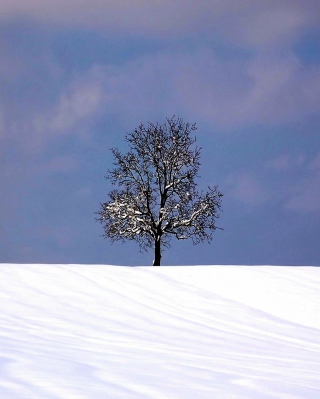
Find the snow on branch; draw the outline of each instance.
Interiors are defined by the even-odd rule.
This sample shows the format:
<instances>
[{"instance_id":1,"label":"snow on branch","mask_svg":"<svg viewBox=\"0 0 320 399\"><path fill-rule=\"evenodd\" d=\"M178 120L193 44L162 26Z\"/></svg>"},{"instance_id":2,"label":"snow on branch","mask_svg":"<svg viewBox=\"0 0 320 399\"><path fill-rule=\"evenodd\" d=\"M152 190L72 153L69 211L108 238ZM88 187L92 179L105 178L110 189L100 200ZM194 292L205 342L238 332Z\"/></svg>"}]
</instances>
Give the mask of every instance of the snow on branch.
<instances>
[{"instance_id":1,"label":"snow on branch","mask_svg":"<svg viewBox=\"0 0 320 399\"><path fill-rule=\"evenodd\" d=\"M118 188L109 193L110 201L101 204L101 209L96 213L100 216L97 220L101 222L104 228L104 236L112 241L129 239L137 241L142 249L147 249L154 244L156 248L162 244L168 246L172 236L180 240L191 238L195 244L205 240L211 241L213 232L218 228L215 223L219 216L222 195L217 186L204 193L198 191L196 182L200 165L200 158L201 148L196 146L196 138L191 136L192 132L196 130L195 124L184 123L181 118L172 117L163 124L141 124L133 132L126 135L125 140L129 146L129 151L123 155L118 149L112 149L114 160L114 168L108 171L107 179Z\"/></svg>"}]
</instances>

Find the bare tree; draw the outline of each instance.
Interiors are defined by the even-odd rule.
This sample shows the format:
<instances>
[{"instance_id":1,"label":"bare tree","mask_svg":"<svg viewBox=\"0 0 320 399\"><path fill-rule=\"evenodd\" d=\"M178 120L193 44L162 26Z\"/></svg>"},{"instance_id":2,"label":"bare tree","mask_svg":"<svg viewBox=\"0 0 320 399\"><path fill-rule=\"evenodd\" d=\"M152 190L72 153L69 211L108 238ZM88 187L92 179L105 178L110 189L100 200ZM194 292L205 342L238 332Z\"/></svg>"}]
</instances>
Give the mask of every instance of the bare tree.
<instances>
[{"instance_id":1,"label":"bare tree","mask_svg":"<svg viewBox=\"0 0 320 399\"><path fill-rule=\"evenodd\" d=\"M141 250L147 250L153 246L155 252L153 266L160 266L162 246L168 247L172 237L182 240L191 238L194 244L212 240L212 232L219 228L215 224L221 205L221 199L222 195L217 186L206 192L198 192L196 180L200 165L200 148L194 145L196 138L189 135L197 128L195 124L184 123L182 119L177 117L171 117L163 125L148 123L145 127L143 123L131 133L126 135L125 140L128 144L130 149L126 154L121 154L118 149L111 149L114 156L114 168L108 171L106 178L119 187L109 193L110 201L100 204L101 208L96 214L101 215L96 220L102 223L104 230L104 238L110 238L112 242L119 240L133 240L139 243Z\"/></svg>"}]
</instances>

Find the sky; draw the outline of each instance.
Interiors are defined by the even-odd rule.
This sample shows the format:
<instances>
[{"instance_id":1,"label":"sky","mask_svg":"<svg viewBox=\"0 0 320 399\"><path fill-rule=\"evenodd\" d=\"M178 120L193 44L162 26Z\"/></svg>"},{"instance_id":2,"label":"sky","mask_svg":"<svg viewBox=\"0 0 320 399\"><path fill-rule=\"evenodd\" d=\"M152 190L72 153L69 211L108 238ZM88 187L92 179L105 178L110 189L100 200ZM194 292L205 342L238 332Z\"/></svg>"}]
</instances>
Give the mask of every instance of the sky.
<instances>
[{"instance_id":1,"label":"sky","mask_svg":"<svg viewBox=\"0 0 320 399\"><path fill-rule=\"evenodd\" d=\"M179 116L188 122L197 124L197 143L202 149L199 188L216 185L224 195L219 225L225 230L215 232L212 243L193 246L191 242L172 242L172 247L163 252L163 265L218 264L320 265L320 21L320 4L318 0L169 0L125 0L121 1L75 0L1 0L0 23L0 262L25 263L85 263L127 265L151 265L154 253L140 253L138 245L130 242L112 244L101 237L104 231L93 215L107 199L111 187L104 177L112 164L110 148L116 147L125 152L124 136L144 121L164 123L166 117Z\"/></svg>"},{"instance_id":2,"label":"sky","mask_svg":"<svg viewBox=\"0 0 320 399\"><path fill-rule=\"evenodd\" d=\"M1 361L0 397L7 399L154 399L171 398L178 399L211 398L250 399L319 399L320 389L320 269L315 267L231 266L134 267L95 265L0 264L0 288L2 304L0 316L0 349Z\"/></svg>"}]
</instances>

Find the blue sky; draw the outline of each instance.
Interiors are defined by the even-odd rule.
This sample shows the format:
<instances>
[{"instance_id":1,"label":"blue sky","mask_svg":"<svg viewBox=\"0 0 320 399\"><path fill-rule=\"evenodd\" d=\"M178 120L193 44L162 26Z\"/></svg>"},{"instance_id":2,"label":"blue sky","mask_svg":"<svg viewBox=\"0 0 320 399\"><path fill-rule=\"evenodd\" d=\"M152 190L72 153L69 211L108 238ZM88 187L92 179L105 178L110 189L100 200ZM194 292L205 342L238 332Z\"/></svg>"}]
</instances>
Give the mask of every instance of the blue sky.
<instances>
[{"instance_id":1,"label":"blue sky","mask_svg":"<svg viewBox=\"0 0 320 399\"><path fill-rule=\"evenodd\" d=\"M125 152L123 137L141 122L164 122L165 118L177 115L198 126L197 139L202 149L201 187L218 184L224 194L222 212L219 224L225 230L215 232L212 244L193 246L191 242L172 242L172 247L163 254L163 264L253 264L320 265L320 40L320 2L312 0L195 0L175 1L125 0L121 1L55 0L2 0L0 12L0 164L0 262L45 263L95 263L145 265L152 264L153 252L141 254L135 243L111 244L99 236L103 233L102 226L94 221L94 213L107 198L110 187L104 176L112 161L109 149L115 146Z\"/></svg>"}]
</instances>

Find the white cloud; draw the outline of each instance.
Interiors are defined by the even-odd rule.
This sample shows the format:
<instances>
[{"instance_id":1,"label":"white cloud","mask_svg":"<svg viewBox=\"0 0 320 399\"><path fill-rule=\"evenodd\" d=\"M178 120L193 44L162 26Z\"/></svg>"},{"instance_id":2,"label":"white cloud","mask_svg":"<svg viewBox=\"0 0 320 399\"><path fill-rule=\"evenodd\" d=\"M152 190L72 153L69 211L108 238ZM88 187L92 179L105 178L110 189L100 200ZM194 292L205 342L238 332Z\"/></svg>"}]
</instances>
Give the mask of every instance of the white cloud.
<instances>
[{"instance_id":1,"label":"white cloud","mask_svg":"<svg viewBox=\"0 0 320 399\"><path fill-rule=\"evenodd\" d=\"M108 105L107 112L118 114L125 112L129 116L143 118L156 112L165 114L178 113L187 113L194 119L204 118L216 124L221 128L230 129L249 124L265 123L269 124L293 122L318 112L320 92L320 67L305 67L291 51L292 43L320 19L320 4L311 0L282 0L277 2L246 0L204 0L168 1L130 0L101 2L97 0L44 1L40 0L3 0L1 4L0 19L13 19L22 15L46 24L51 23L55 26L71 28L75 26L101 29L114 33L118 32L141 35L165 35L173 38L180 34L187 35L200 35L203 29L213 37L218 33L234 44L255 48L255 52L251 59L222 61L209 49L201 48L190 52L154 53L148 57L142 57L117 68L99 67L77 78L61 91L59 98L51 108L37 113L32 123L38 135L45 134L49 136L68 133L81 122L92 119L104 105ZM20 70L11 69L9 65L22 65L11 57L2 73L2 77L21 74ZM47 67L51 74L57 76L63 72L47 53Z\"/></svg>"},{"instance_id":2,"label":"white cloud","mask_svg":"<svg viewBox=\"0 0 320 399\"><path fill-rule=\"evenodd\" d=\"M233 24L227 25L224 32L226 36L235 41L243 44L250 45L256 48L265 48L268 46L278 47L291 42L300 34L302 33L306 26L315 23L312 12L319 9L315 3L311 4L310 1L297 1L293 2L291 1L281 0L272 2L268 1L251 2L240 6L238 12L233 14L231 18Z\"/></svg>"},{"instance_id":3,"label":"white cloud","mask_svg":"<svg viewBox=\"0 0 320 399\"><path fill-rule=\"evenodd\" d=\"M96 111L102 99L102 93L101 88L97 84L89 82L75 87L67 93L63 93L60 98L56 108L53 113L52 118L50 122L52 130L57 131L65 131L73 127L78 122L88 117Z\"/></svg>"},{"instance_id":4,"label":"white cloud","mask_svg":"<svg viewBox=\"0 0 320 399\"><path fill-rule=\"evenodd\" d=\"M39 153L50 143L56 138L65 136L76 135L84 139L88 137L92 131L92 127L96 122L106 101L100 74L94 68L88 72L77 76L67 83L56 96L53 100L49 97L54 97L50 92L50 96L44 98L42 104L38 101L23 102L18 106L22 109L17 112L17 105L9 101L3 105L3 113L0 105L0 139L2 142L1 151L8 147L19 149L25 154L34 155Z\"/></svg>"},{"instance_id":5,"label":"white cloud","mask_svg":"<svg viewBox=\"0 0 320 399\"><path fill-rule=\"evenodd\" d=\"M274 1L262 0L258 2L253 0L186 0L182 2L178 0L118 0L103 1L97 0L38 0L1 0L0 18L8 20L23 17L32 19L44 24L50 24L68 27L72 26L134 34L171 36L173 34L186 33L190 35L199 30L211 31L216 30L224 36L242 43L258 46L291 40L298 30L303 30L306 25L319 23L319 2L311 0L282 0Z\"/></svg>"},{"instance_id":6,"label":"white cloud","mask_svg":"<svg viewBox=\"0 0 320 399\"><path fill-rule=\"evenodd\" d=\"M95 66L86 74L79 77L64 90L50 115L40 116L37 121L38 129L50 129L58 134L68 131L81 120L94 116L99 109L114 115L125 115L128 120L155 116L176 113L187 113L193 119L205 118L222 128L229 129L249 124L264 123L269 124L293 122L318 112L318 99L320 95L320 68L303 68L299 60L290 54L281 59L260 57L240 62L219 60L213 51L202 48L188 54L177 52L156 53L148 56L144 56L117 67L103 66Z\"/></svg>"},{"instance_id":7,"label":"white cloud","mask_svg":"<svg viewBox=\"0 0 320 399\"><path fill-rule=\"evenodd\" d=\"M44 139L61 135L80 134L84 133L83 125L87 125L94 121L104 101L104 97L103 90L101 85L100 78L93 69L87 74L77 77L74 81L70 82L67 88L63 90L56 102L43 113L35 115L33 122L34 133L38 139Z\"/></svg>"},{"instance_id":8,"label":"white cloud","mask_svg":"<svg viewBox=\"0 0 320 399\"><path fill-rule=\"evenodd\" d=\"M293 122L318 112L318 98L320 98L320 68L303 68L297 59L291 56L281 60L258 58L239 62L218 60L213 51L200 49L188 54L180 52L172 53L158 53L138 58L117 67L103 66L94 66L88 71L75 76L60 92L53 101L42 104L28 104L19 115L8 113L6 133L8 139L17 141L27 150L40 151L46 143L58 136L90 134L92 127L103 114L115 115L126 124L125 128L144 120L149 120L174 114L187 115L192 120L206 119L221 129L231 129L250 124L261 123L269 124ZM6 104L6 110L10 108L10 104Z\"/></svg>"},{"instance_id":9,"label":"white cloud","mask_svg":"<svg viewBox=\"0 0 320 399\"><path fill-rule=\"evenodd\" d=\"M253 120L260 120L273 123L292 121L319 111L319 104L318 99L320 95L320 68L304 67L297 58L289 54L282 58L276 58L264 57L258 58L249 66L248 71L249 76L253 79L254 84L248 95L246 100L248 109L252 111Z\"/></svg>"},{"instance_id":10,"label":"white cloud","mask_svg":"<svg viewBox=\"0 0 320 399\"><path fill-rule=\"evenodd\" d=\"M243 125L261 123L270 124L294 122L301 118L319 113L320 83L320 67L304 67L299 60L290 53L278 58L273 55L263 56L240 62L223 62L216 60L214 53L204 50L183 61L175 79L176 88L180 101L190 114L206 118L225 128L232 128Z\"/></svg>"}]
</instances>

